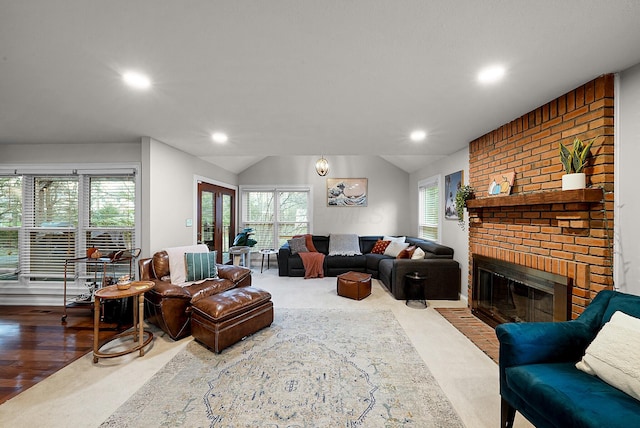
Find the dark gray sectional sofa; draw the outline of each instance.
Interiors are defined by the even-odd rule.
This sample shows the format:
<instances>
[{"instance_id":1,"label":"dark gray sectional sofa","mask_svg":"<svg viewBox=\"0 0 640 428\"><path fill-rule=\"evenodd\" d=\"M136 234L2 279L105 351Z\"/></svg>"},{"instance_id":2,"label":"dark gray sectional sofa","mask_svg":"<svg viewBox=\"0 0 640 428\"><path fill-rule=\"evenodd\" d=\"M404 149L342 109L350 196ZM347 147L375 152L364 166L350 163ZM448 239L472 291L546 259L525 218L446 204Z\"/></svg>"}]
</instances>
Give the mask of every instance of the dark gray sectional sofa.
<instances>
[{"instance_id":1,"label":"dark gray sectional sofa","mask_svg":"<svg viewBox=\"0 0 640 428\"><path fill-rule=\"evenodd\" d=\"M372 247L384 236L359 236L359 242L362 255L350 256L328 256L329 244L329 236L313 235L312 239L314 245L318 251L325 254L324 269L325 276L335 276L350 271L370 273L373 277L380 280L396 299L402 300L406 299L405 282L405 275L414 272L418 272L422 275L427 276L426 299L458 300L461 286L461 272L458 262L453 259L453 249L437 243L419 238L407 237L405 241L412 245L416 245L425 251L425 258L420 260L406 259L398 259L380 254L371 254ZM278 258L279 276L304 277L304 266L299 255L292 255L287 242L279 250Z\"/></svg>"}]
</instances>

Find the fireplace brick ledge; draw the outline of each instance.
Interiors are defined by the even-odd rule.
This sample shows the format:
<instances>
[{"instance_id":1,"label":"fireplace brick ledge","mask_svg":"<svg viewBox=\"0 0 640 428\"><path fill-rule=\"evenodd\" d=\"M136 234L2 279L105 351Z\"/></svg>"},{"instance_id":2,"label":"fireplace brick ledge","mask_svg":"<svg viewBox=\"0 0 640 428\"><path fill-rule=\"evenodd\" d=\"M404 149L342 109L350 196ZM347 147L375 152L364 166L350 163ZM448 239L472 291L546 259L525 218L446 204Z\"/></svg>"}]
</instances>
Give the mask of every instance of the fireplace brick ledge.
<instances>
[{"instance_id":1,"label":"fireplace brick ledge","mask_svg":"<svg viewBox=\"0 0 640 428\"><path fill-rule=\"evenodd\" d=\"M508 206L539 205L562 203L599 203L604 201L604 196L603 189L599 188L588 188L590 189L568 190L563 191L561 190L547 191L525 194L520 194L505 196L494 196L468 200L466 203L468 209L472 210L486 208Z\"/></svg>"}]
</instances>

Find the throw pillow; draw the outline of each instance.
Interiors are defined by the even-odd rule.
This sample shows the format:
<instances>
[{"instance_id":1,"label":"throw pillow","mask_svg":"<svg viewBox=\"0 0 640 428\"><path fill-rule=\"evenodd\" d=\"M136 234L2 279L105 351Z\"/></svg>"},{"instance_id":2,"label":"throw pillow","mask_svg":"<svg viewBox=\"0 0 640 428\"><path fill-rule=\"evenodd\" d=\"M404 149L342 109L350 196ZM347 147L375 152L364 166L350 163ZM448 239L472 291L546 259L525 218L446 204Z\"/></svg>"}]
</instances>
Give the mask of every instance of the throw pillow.
<instances>
[{"instance_id":1,"label":"throw pillow","mask_svg":"<svg viewBox=\"0 0 640 428\"><path fill-rule=\"evenodd\" d=\"M292 255L294 255L303 252L308 252L308 250L305 243L306 241L305 237L296 237L298 238L293 238L289 240L288 241L291 251Z\"/></svg>"},{"instance_id":2,"label":"throw pillow","mask_svg":"<svg viewBox=\"0 0 640 428\"><path fill-rule=\"evenodd\" d=\"M374 245L374 246L371 251L372 254L384 254L385 251L387 247L390 243L391 241L378 240Z\"/></svg>"},{"instance_id":3,"label":"throw pillow","mask_svg":"<svg viewBox=\"0 0 640 428\"><path fill-rule=\"evenodd\" d=\"M384 255L386 255L392 257L397 257L400 252L408 247L409 245L410 244L406 243L391 242L387 247L384 253Z\"/></svg>"},{"instance_id":4,"label":"throw pillow","mask_svg":"<svg viewBox=\"0 0 640 428\"><path fill-rule=\"evenodd\" d=\"M305 243L306 247L309 252L318 252L313 243L312 235L310 234L307 234L303 235L296 235L292 237L295 238L304 237L305 239Z\"/></svg>"},{"instance_id":5,"label":"throw pillow","mask_svg":"<svg viewBox=\"0 0 640 428\"><path fill-rule=\"evenodd\" d=\"M217 278L218 274L216 262L216 251L203 253L185 253L186 276L186 280L190 282Z\"/></svg>"},{"instance_id":6,"label":"throw pillow","mask_svg":"<svg viewBox=\"0 0 640 428\"><path fill-rule=\"evenodd\" d=\"M192 246L186 246L165 248L169 258L169 272L171 279L171 283L175 285L184 286L189 285L186 280L186 271L184 254L188 252L209 252L207 245L203 244Z\"/></svg>"},{"instance_id":7,"label":"throw pillow","mask_svg":"<svg viewBox=\"0 0 640 428\"><path fill-rule=\"evenodd\" d=\"M411 259L412 256L417 247L414 246L409 246L403 250L398 254L396 258L401 259Z\"/></svg>"},{"instance_id":8,"label":"throw pillow","mask_svg":"<svg viewBox=\"0 0 640 428\"><path fill-rule=\"evenodd\" d=\"M423 249L417 246L411 257L411 259L415 260L418 259L424 259L425 255L426 255Z\"/></svg>"},{"instance_id":9,"label":"throw pillow","mask_svg":"<svg viewBox=\"0 0 640 428\"><path fill-rule=\"evenodd\" d=\"M358 235L354 234L331 234L329 240L329 256L338 255L350 256L362 254L360 250L359 241Z\"/></svg>"},{"instance_id":10,"label":"throw pillow","mask_svg":"<svg viewBox=\"0 0 640 428\"><path fill-rule=\"evenodd\" d=\"M616 311L611 318L602 328L596 337L586 349L584 357L576 364L577 368L587 373L598 377L607 383L623 391L636 399L640 401L640 319L632 317L620 311Z\"/></svg>"},{"instance_id":11,"label":"throw pillow","mask_svg":"<svg viewBox=\"0 0 640 428\"><path fill-rule=\"evenodd\" d=\"M393 242L404 243L406 239L406 237L405 236L395 237L389 236L385 236L384 235L383 240L388 241L386 240Z\"/></svg>"}]
</instances>

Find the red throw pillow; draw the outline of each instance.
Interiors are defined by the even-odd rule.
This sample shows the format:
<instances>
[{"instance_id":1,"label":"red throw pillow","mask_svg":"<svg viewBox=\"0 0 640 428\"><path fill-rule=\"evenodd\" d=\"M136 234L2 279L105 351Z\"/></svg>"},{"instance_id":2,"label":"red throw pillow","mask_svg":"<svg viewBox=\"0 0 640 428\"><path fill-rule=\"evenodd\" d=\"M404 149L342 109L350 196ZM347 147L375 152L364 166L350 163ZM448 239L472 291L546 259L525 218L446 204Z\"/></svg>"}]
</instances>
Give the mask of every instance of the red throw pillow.
<instances>
[{"instance_id":1,"label":"red throw pillow","mask_svg":"<svg viewBox=\"0 0 640 428\"><path fill-rule=\"evenodd\" d=\"M306 234L304 235L296 235L292 238L303 237L305 238L305 247L306 245L308 251L311 252L318 252L313 243L312 236L311 234Z\"/></svg>"},{"instance_id":2,"label":"red throw pillow","mask_svg":"<svg viewBox=\"0 0 640 428\"><path fill-rule=\"evenodd\" d=\"M399 259L411 259L412 256L416 249L416 246L410 246L400 252L396 258Z\"/></svg>"},{"instance_id":3,"label":"red throw pillow","mask_svg":"<svg viewBox=\"0 0 640 428\"><path fill-rule=\"evenodd\" d=\"M385 251L387 247L390 243L392 241L388 241L378 240L375 244L371 251L372 254L384 254Z\"/></svg>"}]
</instances>

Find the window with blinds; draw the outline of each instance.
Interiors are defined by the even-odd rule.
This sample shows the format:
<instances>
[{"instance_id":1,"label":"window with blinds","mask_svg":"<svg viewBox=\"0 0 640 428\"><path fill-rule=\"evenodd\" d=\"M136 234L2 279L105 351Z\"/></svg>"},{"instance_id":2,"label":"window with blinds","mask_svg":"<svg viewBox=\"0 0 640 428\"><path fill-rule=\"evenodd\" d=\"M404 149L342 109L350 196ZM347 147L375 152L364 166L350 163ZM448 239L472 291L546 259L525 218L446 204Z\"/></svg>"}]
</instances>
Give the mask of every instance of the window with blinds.
<instances>
[{"instance_id":1,"label":"window with blinds","mask_svg":"<svg viewBox=\"0 0 640 428\"><path fill-rule=\"evenodd\" d=\"M440 192L439 187L439 177L433 177L422 181L418 184L419 190L419 229L418 233L420 238L428 239L437 242L439 239L439 229L440 221L439 208L440 204L439 197Z\"/></svg>"},{"instance_id":2,"label":"window with blinds","mask_svg":"<svg viewBox=\"0 0 640 428\"><path fill-rule=\"evenodd\" d=\"M257 241L256 247L277 249L294 235L309 233L310 227L309 209L310 189L281 189L277 188L267 189L247 189L241 189L242 201L242 228L250 227L254 229L253 239Z\"/></svg>"},{"instance_id":3,"label":"window with blinds","mask_svg":"<svg viewBox=\"0 0 640 428\"><path fill-rule=\"evenodd\" d=\"M5 279L13 280L17 279L17 274L19 266L19 247L18 242L19 232L22 222L22 177L0 177L0 280Z\"/></svg>"},{"instance_id":4,"label":"window with blinds","mask_svg":"<svg viewBox=\"0 0 640 428\"><path fill-rule=\"evenodd\" d=\"M99 177L93 176L88 178L88 190L84 205L88 207L88 224L85 229L87 247L96 247L104 254L124 249L131 249L135 247L135 184L134 177Z\"/></svg>"},{"instance_id":5,"label":"window with blinds","mask_svg":"<svg viewBox=\"0 0 640 428\"><path fill-rule=\"evenodd\" d=\"M12 177L0 177L0 248L0 280L20 281L24 284L35 281L63 281L65 260L85 256L87 247L97 247L105 256L115 251L133 249L135 245L136 180L134 174L122 175L101 175L81 174L59 175L24 175ZM94 274L85 267L79 268L80 272L75 272L77 265L70 265L67 272L68 280L76 279L80 282Z\"/></svg>"},{"instance_id":6,"label":"window with blinds","mask_svg":"<svg viewBox=\"0 0 640 428\"><path fill-rule=\"evenodd\" d=\"M256 248L274 248L274 231L275 209L275 195L273 191L251 191L247 190L242 192L242 208L243 228L252 228L254 233L251 237L257 241Z\"/></svg>"}]
</instances>

